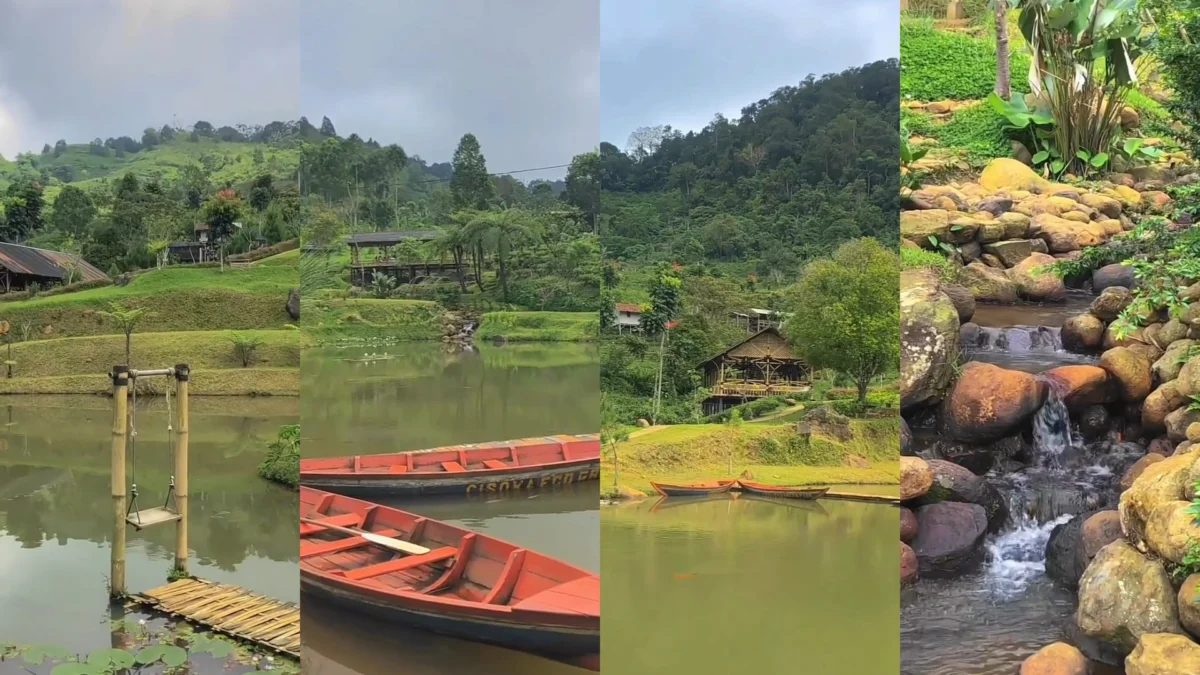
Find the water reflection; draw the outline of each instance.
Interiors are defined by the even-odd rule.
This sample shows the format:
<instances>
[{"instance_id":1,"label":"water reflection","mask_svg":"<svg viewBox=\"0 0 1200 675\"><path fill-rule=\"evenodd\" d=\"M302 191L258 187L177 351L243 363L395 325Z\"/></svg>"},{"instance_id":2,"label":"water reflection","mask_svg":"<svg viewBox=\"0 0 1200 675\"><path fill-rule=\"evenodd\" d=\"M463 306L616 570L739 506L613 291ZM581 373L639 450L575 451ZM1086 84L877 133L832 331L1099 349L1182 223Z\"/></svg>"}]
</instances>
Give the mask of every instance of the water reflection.
<instances>
[{"instance_id":1,"label":"water reflection","mask_svg":"<svg viewBox=\"0 0 1200 675\"><path fill-rule=\"evenodd\" d=\"M459 443L473 443L554 434L596 433L599 427L599 356L592 345L511 345L502 347L480 346L473 352L454 352L439 343L411 343L388 348L327 349L306 351L302 364L304 457L322 457L419 449ZM347 358L360 358L386 350L392 358L370 362L346 362Z\"/></svg>"},{"instance_id":2,"label":"water reflection","mask_svg":"<svg viewBox=\"0 0 1200 675\"><path fill-rule=\"evenodd\" d=\"M20 398L11 398L1 414L6 422L0 430L0 607L0 639L16 642L51 642L84 651L108 644L106 578L112 533L110 483L111 412L106 398ZM296 401L255 402L250 400L207 403L197 397L191 418L190 461L191 493L189 531L192 573L212 580L234 583L285 600L297 600L296 494L257 478L256 468L280 425L297 421ZM131 477L136 466L140 508L162 504L171 472L165 415L158 401L140 401L137 413L138 433L136 456L128 459ZM128 532L127 583L131 592L163 584L174 554L174 526L160 526Z\"/></svg>"},{"instance_id":3,"label":"water reflection","mask_svg":"<svg viewBox=\"0 0 1200 675\"><path fill-rule=\"evenodd\" d=\"M601 519L605 610L603 615L602 642L606 673L766 672L859 673L895 672L899 664L898 605L895 589L897 508L873 504L824 500L816 504L769 499L728 498L639 503L604 508Z\"/></svg>"}]
</instances>

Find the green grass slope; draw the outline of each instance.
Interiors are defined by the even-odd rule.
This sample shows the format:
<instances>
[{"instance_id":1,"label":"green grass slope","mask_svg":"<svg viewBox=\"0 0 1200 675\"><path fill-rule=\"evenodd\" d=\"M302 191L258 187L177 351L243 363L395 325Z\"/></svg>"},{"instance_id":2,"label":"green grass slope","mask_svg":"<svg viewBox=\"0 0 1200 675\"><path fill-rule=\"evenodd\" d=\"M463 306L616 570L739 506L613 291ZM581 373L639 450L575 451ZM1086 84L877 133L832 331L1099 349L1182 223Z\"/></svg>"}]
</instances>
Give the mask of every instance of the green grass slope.
<instances>
[{"instance_id":1,"label":"green grass slope","mask_svg":"<svg viewBox=\"0 0 1200 675\"><path fill-rule=\"evenodd\" d=\"M277 176L294 174L299 162L299 152L296 148L258 143L229 143L206 138L194 143L183 137L151 149L118 157L113 153L103 156L91 154L88 143L68 145L67 151L57 158L53 154L37 156L38 169L48 169L52 172L65 166L74 173L72 183L86 189L105 179L131 172L143 178L157 177L164 180L176 178L184 166L199 164L212 169L211 180L216 185L227 183L238 184L248 182L257 175L268 172ZM17 170L11 161L2 161L0 165L0 190L5 189ZM49 186L46 198L51 202L61 184ZM255 156L261 150L263 163L255 163Z\"/></svg>"},{"instance_id":2,"label":"green grass slope","mask_svg":"<svg viewBox=\"0 0 1200 675\"><path fill-rule=\"evenodd\" d=\"M282 328L292 322L285 309L288 290L299 283L295 266L259 264L243 268L191 267L170 267L139 274L125 287L112 286L12 302L0 302L0 319L7 320L15 333L27 323L32 329L31 339L40 339L112 334L120 329L98 313L108 310L110 302L147 309L151 313L137 326L137 333L226 329L239 330Z\"/></svg>"},{"instance_id":3,"label":"green grass slope","mask_svg":"<svg viewBox=\"0 0 1200 675\"><path fill-rule=\"evenodd\" d=\"M599 317L597 313L585 312L492 312L483 315L479 328L475 336L479 340L492 340L502 338L508 341L583 342L598 340L599 334Z\"/></svg>"}]
</instances>

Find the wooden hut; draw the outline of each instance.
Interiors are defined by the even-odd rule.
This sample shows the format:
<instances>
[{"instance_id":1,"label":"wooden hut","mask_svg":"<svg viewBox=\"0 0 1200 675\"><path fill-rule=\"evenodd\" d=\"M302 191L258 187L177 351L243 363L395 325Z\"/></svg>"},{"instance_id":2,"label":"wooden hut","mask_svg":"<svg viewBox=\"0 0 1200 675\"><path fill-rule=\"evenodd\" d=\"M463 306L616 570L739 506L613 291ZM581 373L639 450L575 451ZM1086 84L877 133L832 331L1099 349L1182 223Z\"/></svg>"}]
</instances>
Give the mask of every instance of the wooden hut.
<instances>
[{"instance_id":1,"label":"wooden hut","mask_svg":"<svg viewBox=\"0 0 1200 675\"><path fill-rule=\"evenodd\" d=\"M352 234L347 239L351 256L351 283L362 288L372 283L375 275L380 274L393 277L397 283L417 283L431 278L459 281L459 268L452 262L410 260L391 248L406 242L427 242L437 240L442 234L436 230L412 230L408 231L392 231ZM462 274L466 277L465 281L473 281L473 276L465 263Z\"/></svg>"},{"instance_id":2,"label":"wooden hut","mask_svg":"<svg viewBox=\"0 0 1200 675\"><path fill-rule=\"evenodd\" d=\"M774 326L768 326L701 364L704 384L711 395L703 404L705 414L716 414L730 407L759 398L803 393L809 389L812 379L812 370L796 353Z\"/></svg>"},{"instance_id":3,"label":"wooden hut","mask_svg":"<svg viewBox=\"0 0 1200 675\"><path fill-rule=\"evenodd\" d=\"M106 274L85 261L79 255L7 243L0 243L0 292L5 292L26 290L34 284L44 287L72 282L98 281L109 278Z\"/></svg>"}]
</instances>

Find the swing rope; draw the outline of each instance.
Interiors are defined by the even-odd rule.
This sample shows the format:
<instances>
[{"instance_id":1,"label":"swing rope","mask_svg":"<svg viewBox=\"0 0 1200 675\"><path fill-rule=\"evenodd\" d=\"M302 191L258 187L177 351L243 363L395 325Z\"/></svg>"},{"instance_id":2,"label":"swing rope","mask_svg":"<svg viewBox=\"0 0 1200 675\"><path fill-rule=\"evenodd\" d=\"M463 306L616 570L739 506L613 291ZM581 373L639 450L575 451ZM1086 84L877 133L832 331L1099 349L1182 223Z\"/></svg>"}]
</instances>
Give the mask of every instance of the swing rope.
<instances>
[{"instance_id":1,"label":"swing rope","mask_svg":"<svg viewBox=\"0 0 1200 675\"><path fill-rule=\"evenodd\" d=\"M168 459L173 465L174 459L174 445L173 422L173 416L171 404L171 388L169 383L164 388L165 392L167 413ZM173 472L170 476L167 494L164 503L163 508L169 510L175 511L170 508L175 496L175 478Z\"/></svg>"},{"instance_id":2,"label":"swing rope","mask_svg":"<svg viewBox=\"0 0 1200 675\"><path fill-rule=\"evenodd\" d=\"M131 498L128 505L126 516L133 514L138 526L141 526L140 510L137 509L138 488L136 482L136 468L137 464L136 449L136 440L138 433L136 428L137 384L136 379L132 382L132 401L130 405L129 420L130 436L129 440L131 475L131 487L130 492ZM167 416L168 461L173 462L174 452L173 413L171 403L171 389L169 385L164 388L166 400ZM169 479L167 494L162 507L166 510L176 512L171 507L175 500L175 478L173 472Z\"/></svg>"},{"instance_id":3,"label":"swing rope","mask_svg":"<svg viewBox=\"0 0 1200 675\"><path fill-rule=\"evenodd\" d=\"M135 378L131 383L132 399L128 416L129 420L130 435L129 442L131 458L130 462L131 470L131 499L128 505L126 516L133 512L139 526L141 525L140 512L136 507L138 492L136 481L136 468L137 464L136 453L136 439L137 435L136 424L137 390L137 383Z\"/></svg>"}]
</instances>

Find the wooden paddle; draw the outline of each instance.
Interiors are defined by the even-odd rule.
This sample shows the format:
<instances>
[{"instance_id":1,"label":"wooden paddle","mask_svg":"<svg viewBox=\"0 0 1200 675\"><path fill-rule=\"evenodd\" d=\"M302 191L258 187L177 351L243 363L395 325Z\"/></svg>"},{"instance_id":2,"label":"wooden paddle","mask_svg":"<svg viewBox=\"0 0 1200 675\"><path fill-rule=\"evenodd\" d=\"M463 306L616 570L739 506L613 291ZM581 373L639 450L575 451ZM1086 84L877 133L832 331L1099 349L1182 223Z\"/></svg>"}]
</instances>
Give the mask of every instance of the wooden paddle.
<instances>
[{"instance_id":1,"label":"wooden paddle","mask_svg":"<svg viewBox=\"0 0 1200 675\"><path fill-rule=\"evenodd\" d=\"M330 524L318 520L301 517L299 521L318 526L334 531L360 537L376 545L393 550L413 555L421 555L429 553L430 549L413 543L373 533Z\"/></svg>"}]
</instances>

